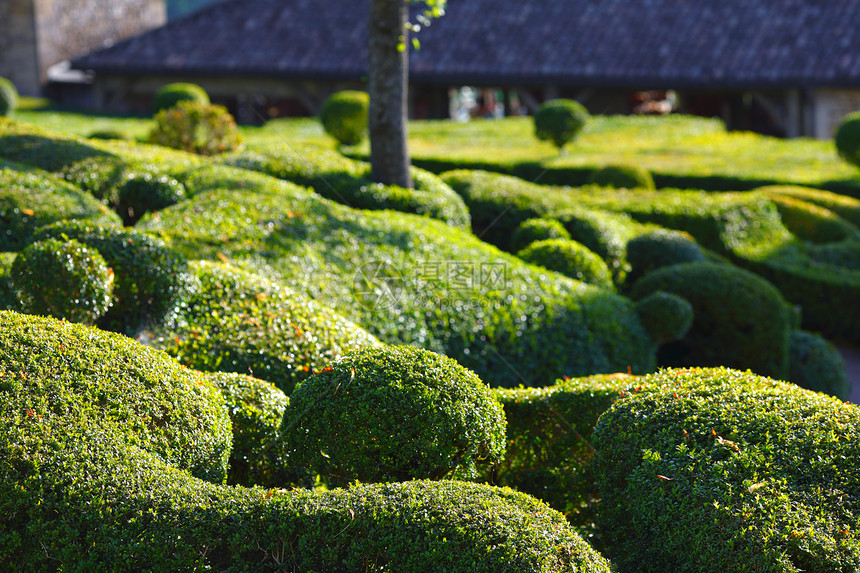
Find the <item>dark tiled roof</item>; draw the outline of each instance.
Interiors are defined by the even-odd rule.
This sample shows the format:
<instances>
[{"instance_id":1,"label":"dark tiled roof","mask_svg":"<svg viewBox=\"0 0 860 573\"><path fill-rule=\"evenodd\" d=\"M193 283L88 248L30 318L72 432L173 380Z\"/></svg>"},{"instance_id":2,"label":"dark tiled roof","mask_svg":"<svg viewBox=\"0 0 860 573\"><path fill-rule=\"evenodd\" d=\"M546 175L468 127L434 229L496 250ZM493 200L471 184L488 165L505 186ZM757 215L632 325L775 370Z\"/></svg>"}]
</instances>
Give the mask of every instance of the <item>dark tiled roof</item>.
<instances>
[{"instance_id":1,"label":"dark tiled roof","mask_svg":"<svg viewBox=\"0 0 860 573\"><path fill-rule=\"evenodd\" d=\"M415 81L478 83L544 83L668 87L745 86L860 86L860 0L449 0L447 14L420 33L421 49L411 55L411 77ZM164 27L76 60L75 66L102 72L174 74L178 76L211 75L257 75L311 78L359 78L365 73L367 0L228 0Z\"/></svg>"}]
</instances>

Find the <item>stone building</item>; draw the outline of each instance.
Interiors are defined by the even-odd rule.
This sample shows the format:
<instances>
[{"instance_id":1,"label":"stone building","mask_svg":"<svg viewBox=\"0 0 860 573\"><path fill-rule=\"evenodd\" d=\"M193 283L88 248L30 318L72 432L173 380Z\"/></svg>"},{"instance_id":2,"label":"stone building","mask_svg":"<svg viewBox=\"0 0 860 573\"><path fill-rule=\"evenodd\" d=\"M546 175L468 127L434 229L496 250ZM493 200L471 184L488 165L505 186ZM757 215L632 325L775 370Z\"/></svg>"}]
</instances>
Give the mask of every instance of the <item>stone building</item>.
<instances>
[{"instance_id":1,"label":"stone building","mask_svg":"<svg viewBox=\"0 0 860 573\"><path fill-rule=\"evenodd\" d=\"M47 82L49 70L52 66L97 49L106 48L121 40L163 25L166 21L166 9L164 0L1 0L0 5L0 75L13 81L21 95L42 95Z\"/></svg>"}]
</instances>

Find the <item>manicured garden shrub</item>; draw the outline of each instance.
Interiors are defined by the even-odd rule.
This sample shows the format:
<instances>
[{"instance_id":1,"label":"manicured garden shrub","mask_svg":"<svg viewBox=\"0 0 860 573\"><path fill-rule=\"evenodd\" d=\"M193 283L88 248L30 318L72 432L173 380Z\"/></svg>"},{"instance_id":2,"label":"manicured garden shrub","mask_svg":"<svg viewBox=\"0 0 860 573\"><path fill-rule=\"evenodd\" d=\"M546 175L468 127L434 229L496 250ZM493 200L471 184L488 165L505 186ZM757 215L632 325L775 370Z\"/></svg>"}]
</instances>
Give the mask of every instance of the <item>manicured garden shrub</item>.
<instances>
[{"instance_id":1,"label":"manicured garden shrub","mask_svg":"<svg viewBox=\"0 0 860 573\"><path fill-rule=\"evenodd\" d=\"M147 142L159 145L207 156L214 155L236 150L242 143L241 136L237 130L235 121L225 107L190 101L183 101L173 107L159 112L155 117L155 124Z\"/></svg>"},{"instance_id":2,"label":"manicured garden shrub","mask_svg":"<svg viewBox=\"0 0 860 573\"><path fill-rule=\"evenodd\" d=\"M576 138L588 122L590 115L584 106L575 100L563 99L556 99L542 103L534 115L535 134L538 139L551 141L559 149Z\"/></svg>"},{"instance_id":3,"label":"manicured garden shrub","mask_svg":"<svg viewBox=\"0 0 860 573\"><path fill-rule=\"evenodd\" d=\"M12 82L6 78L0 77L0 117L7 116L11 114L16 109L18 102L18 94L17 90Z\"/></svg>"},{"instance_id":4,"label":"manicured garden shrub","mask_svg":"<svg viewBox=\"0 0 860 573\"><path fill-rule=\"evenodd\" d=\"M614 289L611 273L605 262L596 254L580 243L567 239L549 239L534 242L516 254L525 261L560 273L574 279L604 288Z\"/></svg>"},{"instance_id":5,"label":"manicured garden shrub","mask_svg":"<svg viewBox=\"0 0 860 573\"><path fill-rule=\"evenodd\" d=\"M691 236L682 232L662 229L634 237L627 243L626 252L626 259L630 266L630 270L626 277L626 282L630 285L643 276L659 268L674 264L704 261L706 257L703 251Z\"/></svg>"},{"instance_id":6,"label":"manicured garden shrub","mask_svg":"<svg viewBox=\"0 0 860 573\"><path fill-rule=\"evenodd\" d=\"M186 291L188 284L185 259L166 246L163 241L146 234L128 229L90 225L86 222L66 221L42 227L34 236L34 242L51 238L65 240L73 239L97 250L114 272L113 294L115 303L97 323L101 328L134 335L145 323L159 320L179 301Z\"/></svg>"},{"instance_id":7,"label":"manicured garden shrub","mask_svg":"<svg viewBox=\"0 0 860 573\"><path fill-rule=\"evenodd\" d=\"M19 252L11 268L10 276L22 311L31 314L40 314L91 325L107 311L113 302L112 298L114 275L102 256L94 248L88 247L74 240L64 241L56 239L49 239L31 244Z\"/></svg>"},{"instance_id":8,"label":"manicured garden shrub","mask_svg":"<svg viewBox=\"0 0 860 573\"><path fill-rule=\"evenodd\" d=\"M571 239L570 234L558 220L547 218L534 218L523 221L516 229L511 239L511 248L512 252L518 252L534 242L549 239Z\"/></svg>"},{"instance_id":9,"label":"manicured garden shrub","mask_svg":"<svg viewBox=\"0 0 860 573\"><path fill-rule=\"evenodd\" d=\"M834 345L819 335L806 331L796 330L791 333L790 340L790 364L788 380L803 388L828 394L844 401L849 399L851 389L847 376L845 362L838 350Z\"/></svg>"},{"instance_id":10,"label":"manicured garden shrub","mask_svg":"<svg viewBox=\"0 0 860 573\"><path fill-rule=\"evenodd\" d=\"M43 171L19 164L0 161L0 251L17 251L31 242L35 230L40 226L65 220L85 220L94 224L119 225L120 221L116 214L85 193Z\"/></svg>"},{"instance_id":11,"label":"manicured garden shrub","mask_svg":"<svg viewBox=\"0 0 860 573\"><path fill-rule=\"evenodd\" d=\"M859 512L851 494L860 484L856 457L860 452L860 409L824 395L806 391L794 385L727 369L703 370L666 371L643 379L640 390L618 400L600 417L592 437L596 452L593 463L601 498L597 520L605 551L619 570L633 572L763 571L773 573L804 571L849 572L860 567L860 545L854 533Z\"/></svg>"},{"instance_id":12,"label":"manicured garden shrub","mask_svg":"<svg viewBox=\"0 0 860 573\"><path fill-rule=\"evenodd\" d=\"M209 104L210 100L208 95L202 87L196 84L184 82L178 82L164 85L156 92L153 102L153 115L157 115L161 111L169 109L175 106L181 102L194 102L202 104Z\"/></svg>"},{"instance_id":13,"label":"manicured garden shrub","mask_svg":"<svg viewBox=\"0 0 860 573\"><path fill-rule=\"evenodd\" d=\"M689 301L677 295L657 290L647 295L638 301L636 306L640 319L653 340L660 345L683 338L689 331L692 326L695 316L693 307Z\"/></svg>"},{"instance_id":14,"label":"manicured garden shrub","mask_svg":"<svg viewBox=\"0 0 860 573\"><path fill-rule=\"evenodd\" d=\"M777 196L789 197L825 208L856 227L860 227L860 199L820 189L789 185L759 187L757 191L763 193L772 200Z\"/></svg>"},{"instance_id":15,"label":"manicured garden shrub","mask_svg":"<svg viewBox=\"0 0 860 573\"><path fill-rule=\"evenodd\" d=\"M320 111L320 120L325 131L343 145L356 145L363 140L367 132L369 101L368 93L360 91L347 90L334 93L325 100Z\"/></svg>"},{"instance_id":16,"label":"manicured garden shrub","mask_svg":"<svg viewBox=\"0 0 860 573\"><path fill-rule=\"evenodd\" d=\"M784 224L789 231L801 239L815 243L825 243L839 241L852 237L860 237L860 231L852 224L846 221L828 209L788 195L774 193L767 196L773 201L777 208Z\"/></svg>"},{"instance_id":17,"label":"manicured garden shrub","mask_svg":"<svg viewBox=\"0 0 860 573\"><path fill-rule=\"evenodd\" d=\"M331 485L345 485L355 480L366 482L406 481L413 479L440 479L452 476L477 477L477 465L491 465L502 458L505 446L505 420L503 410L486 385L473 373L449 358L411 346L366 348L347 355L300 384L292 394L282 427L283 450L290 463L314 469Z\"/></svg>"},{"instance_id":18,"label":"manicured garden shrub","mask_svg":"<svg viewBox=\"0 0 860 573\"><path fill-rule=\"evenodd\" d=\"M125 337L44 318L0 313L0 485L0 561L34 570L241 570L358 571L386 569L414 573L431 570L456 573L512 571L609 573L609 564L572 531L561 515L535 499L512 490L462 482L414 482L378 485L357 485L332 491L270 490L220 485L229 445L230 424L220 393L199 375Z\"/></svg>"},{"instance_id":19,"label":"manicured garden shrub","mask_svg":"<svg viewBox=\"0 0 860 573\"><path fill-rule=\"evenodd\" d=\"M157 211L175 204L185 198L185 190L184 185L171 176L144 169L128 172L123 183L119 186L117 210L126 225L134 225L145 213Z\"/></svg>"},{"instance_id":20,"label":"manicured garden shrub","mask_svg":"<svg viewBox=\"0 0 860 573\"><path fill-rule=\"evenodd\" d=\"M847 162L853 165L860 167L860 112L853 112L845 116L839 126L834 136L834 142L839 156Z\"/></svg>"},{"instance_id":21,"label":"manicured garden shrub","mask_svg":"<svg viewBox=\"0 0 860 573\"><path fill-rule=\"evenodd\" d=\"M90 139L115 140L125 140L130 139L128 135L117 129L104 129L91 132L86 136Z\"/></svg>"},{"instance_id":22,"label":"manicured garden shrub","mask_svg":"<svg viewBox=\"0 0 860 573\"><path fill-rule=\"evenodd\" d=\"M654 190L655 186L653 178L648 170L639 166L633 165L608 165L595 171L589 179L590 184L606 187L630 189L639 189Z\"/></svg>"},{"instance_id":23,"label":"manicured garden shrub","mask_svg":"<svg viewBox=\"0 0 860 573\"><path fill-rule=\"evenodd\" d=\"M18 311L18 302L17 295L10 276L11 267L17 254L16 252L0 252L0 310L13 310Z\"/></svg>"},{"instance_id":24,"label":"manicured garden shrub","mask_svg":"<svg viewBox=\"0 0 860 573\"><path fill-rule=\"evenodd\" d=\"M225 265L200 261L191 263L189 271L196 277L190 292L182 297L181 303L165 320L146 335L151 344L178 358L181 362L198 370L248 373L272 383L289 395L296 384L346 353L367 346L380 345L376 338L330 309L306 296L298 294L259 276Z\"/></svg>"},{"instance_id":25,"label":"manicured garden shrub","mask_svg":"<svg viewBox=\"0 0 860 573\"><path fill-rule=\"evenodd\" d=\"M710 366L723 365L734 368L750 369L759 374L783 379L787 378L789 363L789 335L793 327L789 307L775 287L753 273L734 267L706 262L696 262L663 267L643 277L633 286L632 297L638 300L660 290L683 297L692 305L695 316L691 329L683 339L663 345L658 352L659 363L668 366Z\"/></svg>"},{"instance_id":26,"label":"manicured garden shrub","mask_svg":"<svg viewBox=\"0 0 860 573\"><path fill-rule=\"evenodd\" d=\"M415 190L375 183L370 179L370 164L349 159L331 150L313 147L292 147L288 149L280 147L244 152L227 156L224 160L227 164L264 173L300 185L312 187L319 195L354 208L375 210L388 209L419 214L444 221L451 226L468 229L471 223L468 210L460 197L435 175L413 167L411 171Z\"/></svg>"}]
</instances>

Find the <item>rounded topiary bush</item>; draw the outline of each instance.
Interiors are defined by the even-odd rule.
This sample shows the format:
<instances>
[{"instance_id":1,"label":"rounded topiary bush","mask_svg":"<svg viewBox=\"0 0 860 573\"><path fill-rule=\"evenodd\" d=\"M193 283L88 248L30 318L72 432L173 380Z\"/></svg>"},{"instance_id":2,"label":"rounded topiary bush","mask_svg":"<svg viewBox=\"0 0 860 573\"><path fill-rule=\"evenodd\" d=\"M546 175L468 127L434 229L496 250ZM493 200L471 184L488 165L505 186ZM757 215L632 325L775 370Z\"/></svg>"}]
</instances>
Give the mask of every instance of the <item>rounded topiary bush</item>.
<instances>
[{"instance_id":1,"label":"rounded topiary bush","mask_svg":"<svg viewBox=\"0 0 860 573\"><path fill-rule=\"evenodd\" d=\"M517 256L525 261L560 273L572 278L591 284L606 288L613 288L612 275L606 264L601 257L580 243L565 239L548 239L532 243L524 249L518 252Z\"/></svg>"},{"instance_id":2,"label":"rounded topiary bush","mask_svg":"<svg viewBox=\"0 0 860 573\"><path fill-rule=\"evenodd\" d=\"M355 145L361 142L366 135L368 122L369 96L366 92L347 90L334 93L325 100L320 112L320 120L325 131L344 145Z\"/></svg>"},{"instance_id":3,"label":"rounded topiary bush","mask_svg":"<svg viewBox=\"0 0 860 573\"><path fill-rule=\"evenodd\" d=\"M54 239L50 239L31 244L20 252L13 262L10 274L19 302L20 309L25 313L47 315L79 323L92 324L108 310L112 303L113 272L96 249L84 245L74 240L65 241Z\"/></svg>"},{"instance_id":4,"label":"rounded topiary bush","mask_svg":"<svg viewBox=\"0 0 860 573\"><path fill-rule=\"evenodd\" d=\"M355 480L366 482L401 481L419 478L440 479L447 476L475 477L477 464L492 464L503 456L505 445L505 421L503 409L479 377L451 359L416 347L389 346L364 349L348 355L302 383L292 394L282 428L283 452L291 464L308 467L319 473L332 484L345 484Z\"/></svg>"},{"instance_id":5,"label":"rounded topiary bush","mask_svg":"<svg viewBox=\"0 0 860 573\"><path fill-rule=\"evenodd\" d=\"M177 105L159 112L155 117L155 124L147 142L208 156L235 150L240 146L242 141L234 120L225 107L192 101L181 101Z\"/></svg>"},{"instance_id":6,"label":"rounded topiary bush","mask_svg":"<svg viewBox=\"0 0 860 573\"><path fill-rule=\"evenodd\" d=\"M637 312L643 325L656 343L661 344L680 339L688 333L694 321L694 310L692 305L685 299L674 294L661 291L655 291L638 301L636 307Z\"/></svg>"},{"instance_id":7,"label":"rounded topiary bush","mask_svg":"<svg viewBox=\"0 0 860 573\"><path fill-rule=\"evenodd\" d=\"M658 352L658 361L664 366L712 366L723 365L734 368L750 369L759 374L784 379L788 376L789 335L793 327L793 315L779 291L767 281L748 271L729 265L704 262L693 262L659 268L636 282L630 294L636 301L660 290L680 296L692 305L695 317L689 332L680 340L663 345Z\"/></svg>"},{"instance_id":8,"label":"rounded topiary bush","mask_svg":"<svg viewBox=\"0 0 860 573\"><path fill-rule=\"evenodd\" d=\"M655 184L651 173L646 169L640 166L632 165L609 165L595 171L589 179L589 183L603 187L621 188L628 189L638 189L655 190Z\"/></svg>"},{"instance_id":9,"label":"rounded topiary bush","mask_svg":"<svg viewBox=\"0 0 860 573\"><path fill-rule=\"evenodd\" d=\"M17 90L12 82L6 78L0 77L0 117L7 116L16 109L18 102L18 94Z\"/></svg>"},{"instance_id":10,"label":"rounded topiary bush","mask_svg":"<svg viewBox=\"0 0 860 573\"><path fill-rule=\"evenodd\" d=\"M175 204L185 198L186 192L184 185L170 175L155 173L149 170L128 172L124 182L119 187L117 210L126 225L134 225L145 213L157 211Z\"/></svg>"},{"instance_id":11,"label":"rounded topiary bush","mask_svg":"<svg viewBox=\"0 0 860 573\"><path fill-rule=\"evenodd\" d=\"M837 152L844 160L856 166L860 167L860 111L848 114L844 117L835 134L834 139Z\"/></svg>"},{"instance_id":12,"label":"rounded topiary bush","mask_svg":"<svg viewBox=\"0 0 860 573\"><path fill-rule=\"evenodd\" d=\"M545 102L539 107L534 116L535 130L536 137L541 140L549 140L560 149L565 145L576 138L589 120L590 116L585 107L575 100L563 99L556 99Z\"/></svg>"},{"instance_id":13,"label":"rounded topiary bush","mask_svg":"<svg viewBox=\"0 0 860 573\"><path fill-rule=\"evenodd\" d=\"M194 102L202 104L209 104L210 100L206 91L200 86L196 84L184 82L178 82L162 86L156 93L153 100L153 115L157 114L162 111L169 109L184 101Z\"/></svg>"},{"instance_id":14,"label":"rounded topiary bush","mask_svg":"<svg viewBox=\"0 0 860 573\"><path fill-rule=\"evenodd\" d=\"M102 328L133 335L144 323L158 320L179 301L187 291L188 285L187 263L184 258L166 246L163 241L146 234L128 229L90 225L85 222L63 221L40 228L34 236L35 242L51 238L65 240L74 239L97 250L116 274L113 289L114 305L97 323Z\"/></svg>"},{"instance_id":15,"label":"rounded topiary bush","mask_svg":"<svg viewBox=\"0 0 860 573\"><path fill-rule=\"evenodd\" d=\"M662 229L635 237L627 243L626 258L631 268L626 277L626 284L631 285L643 276L659 268L675 264L705 261L705 255L700 247L691 236L684 232Z\"/></svg>"},{"instance_id":16,"label":"rounded topiary bush","mask_svg":"<svg viewBox=\"0 0 860 573\"><path fill-rule=\"evenodd\" d=\"M558 220L546 218L532 218L524 221L517 227L511 239L511 251L516 253L533 243L538 241L550 239L571 239L570 233L565 228L563 224Z\"/></svg>"},{"instance_id":17,"label":"rounded topiary bush","mask_svg":"<svg viewBox=\"0 0 860 573\"><path fill-rule=\"evenodd\" d=\"M843 400L848 400L851 392L851 387L847 377L845 362L838 350L834 345L819 335L811 332L796 330L791 333L790 340L790 363L788 380L806 389L822 392Z\"/></svg>"}]
</instances>

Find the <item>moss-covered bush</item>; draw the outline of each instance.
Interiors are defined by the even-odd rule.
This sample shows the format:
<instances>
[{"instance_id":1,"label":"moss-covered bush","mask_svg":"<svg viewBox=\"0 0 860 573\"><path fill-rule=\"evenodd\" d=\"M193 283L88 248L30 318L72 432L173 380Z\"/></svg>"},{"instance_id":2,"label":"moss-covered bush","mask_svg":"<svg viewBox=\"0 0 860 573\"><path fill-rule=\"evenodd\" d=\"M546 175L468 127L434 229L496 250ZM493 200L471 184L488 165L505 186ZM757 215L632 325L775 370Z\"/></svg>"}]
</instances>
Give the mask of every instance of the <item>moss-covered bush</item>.
<instances>
[{"instance_id":1,"label":"moss-covered bush","mask_svg":"<svg viewBox=\"0 0 860 573\"><path fill-rule=\"evenodd\" d=\"M242 139L237 129L235 121L225 107L191 101L182 101L172 107L161 111L155 116L155 125L147 140L154 144L208 156L234 151L241 145Z\"/></svg>"},{"instance_id":2,"label":"moss-covered bush","mask_svg":"<svg viewBox=\"0 0 860 573\"><path fill-rule=\"evenodd\" d=\"M640 389L615 402L598 420L592 442L597 452L593 463L601 497L598 524L603 537L612 541L603 546L619 570L634 572L761 571L775 573L806 571L850 572L860 567L860 546L855 533L860 516L853 494L860 484L856 459L860 452L860 408L786 383L726 369L669 371L644 378Z\"/></svg>"},{"instance_id":3,"label":"moss-covered bush","mask_svg":"<svg viewBox=\"0 0 860 573\"><path fill-rule=\"evenodd\" d=\"M325 131L343 145L355 145L361 142L366 135L368 122L369 97L367 92L347 90L334 93L325 100L320 111L320 120Z\"/></svg>"},{"instance_id":4,"label":"moss-covered bush","mask_svg":"<svg viewBox=\"0 0 860 573\"><path fill-rule=\"evenodd\" d=\"M511 239L511 248L512 252L518 252L536 241L551 239L571 239L570 235L560 221L549 218L534 218L523 221L516 229Z\"/></svg>"},{"instance_id":5,"label":"moss-covered bush","mask_svg":"<svg viewBox=\"0 0 860 573\"><path fill-rule=\"evenodd\" d=\"M415 168L410 169L415 189L407 189L373 182L370 176L370 164L349 159L331 150L307 146L286 148L280 147L244 152L227 156L224 160L227 164L264 173L300 185L312 187L319 195L354 208L375 210L388 209L419 214L444 221L451 226L468 229L471 223L468 210L460 197L434 174Z\"/></svg>"},{"instance_id":6,"label":"moss-covered bush","mask_svg":"<svg viewBox=\"0 0 860 573\"><path fill-rule=\"evenodd\" d=\"M412 479L439 479L454 475L475 478L478 465L491 465L501 459L505 446L505 420L503 410L480 378L451 359L419 348L390 346L365 349L348 355L303 382L293 393L282 426L283 448L289 463L308 467L318 472L331 484L346 484L354 480L365 482L406 481Z\"/></svg>"},{"instance_id":7,"label":"moss-covered bush","mask_svg":"<svg viewBox=\"0 0 860 573\"><path fill-rule=\"evenodd\" d=\"M589 179L589 184L606 187L629 189L638 189L655 190L655 185L653 178L648 170L642 167L635 165L608 165L595 171Z\"/></svg>"},{"instance_id":8,"label":"moss-covered bush","mask_svg":"<svg viewBox=\"0 0 860 573\"><path fill-rule=\"evenodd\" d=\"M688 334L680 340L663 345L658 353L658 360L665 366L712 366L723 365L734 368L750 369L759 374L783 379L787 378L789 363L789 335L794 326L788 305L773 285L749 271L730 266L704 262L694 262L660 268L640 279L633 287L632 296L637 300L660 290L677 295L688 301L693 307L695 318Z\"/></svg>"},{"instance_id":9,"label":"moss-covered bush","mask_svg":"<svg viewBox=\"0 0 860 573\"><path fill-rule=\"evenodd\" d=\"M153 115L156 115L163 110L169 109L184 101L194 102L202 104L209 104L210 100L206 91L200 86L196 84L184 82L176 82L161 87L156 93L153 100Z\"/></svg>"},{"instance_id":10,"label":"moss-covered bush","mask_svg":"<svg viewBox=\"0 0 860 573\"><path fill-rule=\"evenodd\" d=\"M223 570L268 571L276 569L343 572L386 569L408 573L436 571L492 573L505 570L550 573L562 570L608 573L608 564L571 530L562 516L526 494L479 484L417 481L402 484L360 485L334 491L270 490L225 486L201 480L222 481L229 443L230 425L221 394L199 375L124 337L44 318L0 313L0 520L0 561L34 570Z\"/></svg>"},{"instance_id":11,"label":"moss-covered bush","mask_svg":"<svg viewBox=\"0 0 860 573\"><path fill-rule=\"evenodd\" d=\"M687 300L674 294L657 290L647 295L638 301L636 306L640 319L654 341L658 344L663 344L683 338L689 331L692 326L695 316L694 308Z\"/></svg>"},{"instance_id":12,"label":"moss-covered bush","mask_svg":"<svg viewBox=\"0 0 860 573\"><path fill-rule=\"evenodd\" d=\"M535 134L538 139L551 141L559 149L576 138L588 122L590 115L584 106L575 100L563 99L556 99L542 103L534 114Z\"/></svg>"},{"instance_id":13,"label":"moss-covered bush","mask_svg":"<svg viewBox=\"0 0 860 573\"><path fill-rule=\"evenodd\" d=\"M843 358L835 346L820 335L806 331L796 330L791 333L790 340L790 359L788 380L806 389L825 393L844 401L849 399L851 392L851 387L847 377L846 366Z\"/></svg>"},{"instance_id":14,"label":"moss-covered bush","mask_svg":"<svg viewBox=\"0 0 860 573\"><path fill-rule=\"evenodd\" d=\"M838 153L841 158L853 165L860 167L860 112L853 112L845 116L839 126L834 136L834 142Z\"/></svg>"},{"instance_id":15,"label":"moss-covered bush","mask_svg":"<svg viewBox=\"0 0 860 573\"><path fill-rule=\"evenodd\" d=\"M202 371L221 371L252 374L274 384L289 395L296 384L348 352L367 346L379 345L378 340L367 332L323 305L256 275L226 265L199 261L191 264L190 270L196 279L188 294L183 296L181 304L156 328L145 335L149 343L178 358L182 363Z\"/></svg>"},{"instance_id":16,"label":"moss-covered bush","mask_svg":"<svg viewBox=\"0 0 860 573\"><path fill-rule=\"evenodd\" d=\"M641 277L659 268L670 265L683 263L704 261L706 257L701 248L689 234L677 231L662 229L634 237L627 243L626 252L626 258L631 268L625 279L628 285L634 284Z\"/></svg>"},{"instance_id":17,"label":"moss-covered bush","mask_svg":"<svg viewBox=\"0 0 860 573\"><path fill-rule=\"evenodd\" d=\"M0 117L9 115L16 109L18 102L18 94L17 90L12 82L6 78L0 77Z\"/></svg>"},{"instance_id":18,"label":"moss-covered bush","mask_svg":"<svg viewBox=\"0 0 860 573\"><path fill-rule=\"evenodd\" d=\"M12 266L10 275L19 303L19 308L25 313L46 315L86 324L95 324L96 320L106 313L113 301L112 297L114 274L98 251L74 240L64 241L56 239L49 239L31 244L18 253Z\"/></svg>"},{"instance_id":19,"label":"moss-covered bush","mask_svg":"<svg viewBox=\"0 0 860 573\"><path fill-rule=\"evenodd\" d=\"M569 239L548 239L534 242L518 252L517 256L525 261L560 273L574 279L605 288L613 289L612 276L605 262L596 254L580 243Z\"/></svg>"},{"instance_id":20,"label":"moss-covered bush","mask_svg":"<svg viewBox=\"0 0 860 573\"><path fill-rule=\"evenodd\" d=\"M187 263L184 258L168 247L160 240L144 233L122 228L97 226L85 222L63 221L40 228L33 238L34 242L49 239L76 240L98 251L114 273L113 295L114 300L113 307L96 323L102 328L132 335L144 325L161 319L182 297L188 287Z\"/></svg>"},{"instance_id":21,"label":"moss-covered bush","mask_svg":"<svg viewBox=\"0 0 860 573\"><path fill-rule=\"evenodd\" d=\"M0 251L17 251L31 242L35 230L40 226L65 220L86 220L93 224L120 225L120 219L113 212L85 193L43 171L15 163L0 161Z\"/></svg>"}]
</instances>

